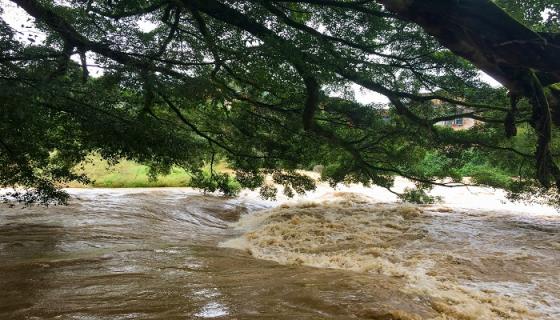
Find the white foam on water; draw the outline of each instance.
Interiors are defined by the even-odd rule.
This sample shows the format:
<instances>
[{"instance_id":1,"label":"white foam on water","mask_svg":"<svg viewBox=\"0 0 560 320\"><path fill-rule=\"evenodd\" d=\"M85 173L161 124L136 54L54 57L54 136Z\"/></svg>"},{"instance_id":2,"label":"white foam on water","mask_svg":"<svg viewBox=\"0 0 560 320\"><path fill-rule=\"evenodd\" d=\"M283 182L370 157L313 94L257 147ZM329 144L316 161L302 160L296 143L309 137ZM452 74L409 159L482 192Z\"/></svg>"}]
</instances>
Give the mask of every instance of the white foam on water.
<instances>
[{"instance_id":1,"label":"white foam on water","mask_svg":"<svg viewBox=\"0 0 560 320\"><path fill-rule=\"evenodd\" d=\"M220 246L245 250L257 258L290 265L303 265L321 268L331 268L373 274L402 279L406 285L401 288L402 292L428 298L432 308L440 314L439 319L550 319L560 317L560 306L553 306L560 296L556 286L536 285L539 279L525 274L535 265L552 263L546 256L560 254L553 244L560 240L554 233L538 229L519 229L517 225L502 224L500 218L509 223L510 216L517 211L521 217L527 213L520 207L506 206L506 211L496 211L503 202L488 189L462 195L465 190L453 189L456 194L448 194L443 206L422 207L404 204L386 203L396 200L379 193L372 197L378 190L354 186L346 188L352 192L330 192L320 189L305 198L287 202L275 208L244 216L232 226L244 235L224 242ZM553 228L560 230L560 221L549 208L534 208L526 217L547 217L554 221ZM501 237L514 237L517 231L517 241L524 241L529 250L509 246ZM560 270L560 263L553 263L549 273L544 272L544 278L560 283L553 270ZM533 245L531 232L542 232L542 248ZM469 213L468 207L479 211ZM462 203L461 208L455 208L456 203ZM512 281L502 279L511 275ZM493 231L492 223L500 230ZM510 274L506 268L514 269Z\"/></svg>"}]
</instances>

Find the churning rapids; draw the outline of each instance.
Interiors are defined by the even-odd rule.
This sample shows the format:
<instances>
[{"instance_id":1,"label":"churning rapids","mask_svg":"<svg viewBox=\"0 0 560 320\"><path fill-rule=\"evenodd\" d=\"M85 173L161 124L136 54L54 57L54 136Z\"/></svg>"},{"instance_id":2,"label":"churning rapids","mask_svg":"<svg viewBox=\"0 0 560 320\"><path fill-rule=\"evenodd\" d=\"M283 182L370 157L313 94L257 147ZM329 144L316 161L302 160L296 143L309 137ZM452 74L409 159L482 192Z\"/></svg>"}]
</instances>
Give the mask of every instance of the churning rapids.
<instances>
[{"instance_id":1,"label":"churning rapids","mask_svg":"<svg viewBox=\"0 0 560 320\"><path fill-rule=\"evenodd\" d=\"M146 189L122 190L96 189L70 190L72 198L69 206L16 208L0 205L0 319L288 319L560 319L560 214L547 207L517 205L501 201L503 195L498 191L479 188L436 189L445 200L441 205L415 206L395 203L393 196L380 190L353 186L334 191L323 188L301 199L266 203L250 191L229 199L200 194L188 189Z\"/></svg>"}]
</instances>

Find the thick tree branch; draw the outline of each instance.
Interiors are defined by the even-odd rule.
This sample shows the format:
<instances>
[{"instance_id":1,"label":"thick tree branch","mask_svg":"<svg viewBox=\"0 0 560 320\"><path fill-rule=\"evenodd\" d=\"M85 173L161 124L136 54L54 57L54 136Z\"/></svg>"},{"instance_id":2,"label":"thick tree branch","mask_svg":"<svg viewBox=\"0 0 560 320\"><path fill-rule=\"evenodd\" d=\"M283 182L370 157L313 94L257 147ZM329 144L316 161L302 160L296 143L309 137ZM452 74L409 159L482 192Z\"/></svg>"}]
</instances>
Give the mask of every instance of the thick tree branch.
<instances>
[{"instance_id":1,"label":"thick tree branch","mask_svg":"<svg viewBox=\"0 0 560 320\"><path fill-rule=\"evenodd\" d=\"M437 39L446 47L458 55L467 59L511 90L515 90L519 88L515 74L517 69L533 69L543 73L555 73L560 76L560 48L557 44L558 40L554 37L541 35L531 30L511 17L490 0L465 0L461 1L447 0L430 1L418 0L377 0L399 17L418 24Z\"/></svg>"}]
</instances>

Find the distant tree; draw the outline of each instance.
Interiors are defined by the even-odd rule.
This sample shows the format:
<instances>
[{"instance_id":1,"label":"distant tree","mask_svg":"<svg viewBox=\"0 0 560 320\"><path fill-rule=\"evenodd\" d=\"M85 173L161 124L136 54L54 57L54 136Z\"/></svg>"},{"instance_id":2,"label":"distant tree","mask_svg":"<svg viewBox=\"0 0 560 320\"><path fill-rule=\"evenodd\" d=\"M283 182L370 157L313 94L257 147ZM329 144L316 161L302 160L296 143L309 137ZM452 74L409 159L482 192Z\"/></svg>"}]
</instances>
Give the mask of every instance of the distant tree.
<instances>
[{"instance_id":1,"label":"distant tree","mask_svg":"<svg viewBox=\"0 0 560 320\"><path fill-rule=\"evenodd\" d=\"M55 188L59 182L88 178L75 175L73 167L94 151L109 159L127 158L151 165L153 175L166 172L174 165L183 167L199 178L192 180L217 188L230 178L218 174L202 175L201 166L225 158L244 187L262 187L263 195L275 194L262 175L271 173L275 182L285 185L286 195L314 188L312 183L294 170L322 164L324 178L334 184L345 181L372 183L390 189L397 174L415 181L421 190L435 184L456 185L468 171L453 168L476 150L477 157L497 172L508 172L512 179L478 179L473 182L510 189L512 197L548 196L551 202L558 201L556 190L560 185L558 125L560 120L560 26L558 1L420 0L337 1L331 0L273 1L181 0L70 0L66 1L12 0L33 18L31 24L47 35L44 43L22 38L19 31L0 20L0 185L32 188L31 192L18 195L27 201L64 201L65 195ZM390 110L378 105L361 105L352 94L352 84L386 97ZM483 124L471 130L458 133L434 124L459 117L476 119ZM493 88L479 79L480 69L501 83L504 88ZM92 67L103 70L102 76L90 77ZM434 169L434 158L451 165ZM455 182L440 182L447 175Z\"/></svg>"}]
</instances>

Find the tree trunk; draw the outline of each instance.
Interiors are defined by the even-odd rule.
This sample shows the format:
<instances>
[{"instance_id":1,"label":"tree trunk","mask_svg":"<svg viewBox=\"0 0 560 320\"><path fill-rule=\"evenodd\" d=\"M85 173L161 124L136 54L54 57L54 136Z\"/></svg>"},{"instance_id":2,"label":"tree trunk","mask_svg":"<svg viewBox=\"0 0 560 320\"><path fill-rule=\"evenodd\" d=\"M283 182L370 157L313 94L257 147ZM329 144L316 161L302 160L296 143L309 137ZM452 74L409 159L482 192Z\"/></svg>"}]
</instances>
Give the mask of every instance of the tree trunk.
<instances>
[{"instance_id":1,"label":"tree trunk","mask_svg":"<svg viewBox=\"0 0 560 320\"><path fill-rule=\"evenodd\" d=\"M533 108L533 115L531 124L538 134L538 141L535 156L537 164L537 176L542 185L549 186L550 176L554 178L556 184L560 189L560 171L556 165L550 152L551 130L552 123L560 125L560 106L558 90L553 84L560 82L560 37L556 34L545 34L535 32L510 16L490 0L377 0L389 10L401 18L418 24L428 33L439 40L441 44L456 54L468 60L509 89L512 96L522 96L529 100Z\"/></svg>"}]
</instances>

